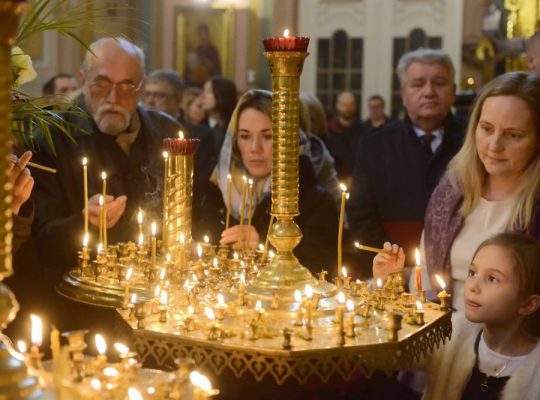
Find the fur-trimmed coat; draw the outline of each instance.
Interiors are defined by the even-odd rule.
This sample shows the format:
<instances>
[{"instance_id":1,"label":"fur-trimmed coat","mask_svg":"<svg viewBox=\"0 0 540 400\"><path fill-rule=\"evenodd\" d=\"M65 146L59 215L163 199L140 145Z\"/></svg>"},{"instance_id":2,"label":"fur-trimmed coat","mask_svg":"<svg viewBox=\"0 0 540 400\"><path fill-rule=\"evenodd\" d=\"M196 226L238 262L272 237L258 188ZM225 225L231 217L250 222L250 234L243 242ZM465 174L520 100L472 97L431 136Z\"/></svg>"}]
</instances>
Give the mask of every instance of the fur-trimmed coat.
<instances>
[{"instance_id":1,"label":"fur-trimmed coat","mask_svg":"<svg viewBox=\"0 0 540 400\"><path fill-rule=\"evenodd\" d=\"M427 363L428 380L423 400L447 400L460 400L470 378L476 359L474 347L477 336L481 328L480 324L473 324L462 319L454 324L452 339L432 355ZM536 346L524 362L508 380L501 394L501 400L540 400L540 346Z\"/></svg>"}]
</instances>

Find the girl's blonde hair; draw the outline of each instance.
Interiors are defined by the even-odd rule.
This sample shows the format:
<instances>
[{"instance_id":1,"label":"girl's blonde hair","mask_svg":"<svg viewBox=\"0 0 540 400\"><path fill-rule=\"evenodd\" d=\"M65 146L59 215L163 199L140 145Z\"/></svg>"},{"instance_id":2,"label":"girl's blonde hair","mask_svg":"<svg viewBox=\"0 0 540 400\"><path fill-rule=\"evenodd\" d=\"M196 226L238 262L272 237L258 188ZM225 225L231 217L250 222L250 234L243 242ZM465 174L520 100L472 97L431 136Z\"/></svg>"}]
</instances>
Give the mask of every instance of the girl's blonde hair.
<instances>
[{"instance_id":1,"label":"girl's blonde hair","mask_svg":"<svg viewBox=\"0 0 540 400\"><path fill-rule=\"evenodd\" d=\"M480 200L483 188L487 178L487 173L478 155L476 147L476 130L485 100L490 97L497 96L516 96L527 103L534 125L538 141L540 144L540 117L539 113L540 107L540 75L526 72L511 72L498 77L486 85L475 101L470 117L465 139L463 146L449 164L447 174L454 188L463 190L463 201L460 211L461 216L465 218L470 214ZM538 150L523 174L520 184L517 203L512 212L508 227L514 230L526 230L529 226L537 194L540 189L540 159Z\"/></svg>"}]
</instances>

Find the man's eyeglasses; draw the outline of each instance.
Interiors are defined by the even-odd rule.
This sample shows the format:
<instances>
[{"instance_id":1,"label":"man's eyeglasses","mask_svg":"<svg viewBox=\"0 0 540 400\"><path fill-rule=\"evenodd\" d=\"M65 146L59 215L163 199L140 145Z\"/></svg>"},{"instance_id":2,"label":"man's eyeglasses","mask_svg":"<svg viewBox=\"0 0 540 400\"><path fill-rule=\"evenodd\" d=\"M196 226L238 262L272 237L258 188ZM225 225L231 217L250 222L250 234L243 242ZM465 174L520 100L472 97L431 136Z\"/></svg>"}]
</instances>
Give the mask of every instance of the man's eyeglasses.
<instances>
[{"instance_id":1,"label":"man's eyeglasses","mask_svg":"<svg viewBox=\"0 0 540 400\"><path fill-rule=\"evenodd\" d=\"M143 79L136 85L132 83L128 82L124 82L114 83L108 80L104 79L99 80L95 81L90 84L91 94L102 97L108 96L112 89L116 89L116 93L120 96L124 97L128 97L133 95L141 89L143 83Z\"/></svg>"}]
</instances>

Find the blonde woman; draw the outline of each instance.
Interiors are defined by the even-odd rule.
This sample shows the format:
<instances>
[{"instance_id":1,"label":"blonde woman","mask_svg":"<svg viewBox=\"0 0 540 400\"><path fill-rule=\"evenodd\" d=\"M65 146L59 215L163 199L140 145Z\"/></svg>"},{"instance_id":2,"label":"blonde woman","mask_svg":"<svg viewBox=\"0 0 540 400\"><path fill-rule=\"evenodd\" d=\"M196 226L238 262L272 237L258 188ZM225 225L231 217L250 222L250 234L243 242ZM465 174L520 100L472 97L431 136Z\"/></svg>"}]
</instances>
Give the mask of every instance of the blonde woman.
<instances>
[{"instance_id":1,"label":"blonde woman","mask_svg":"<svg viewBox=\"0 0 540 400\"><path fill-rule=\"evenodd\" d=\"M540 240L540 159L538 151L540 143L540 75L521 72L511 72L496 78L485 87L475 102L470 118L464 145L449 165L446 176L435 189L428 204L422 240L426 266L425 270L430 278L439 273L452 288L454 307L463 311L464 306L463 296L464 284L474 252L480 243L493 234L509 231L523 233ZM388 253L374 264L374 275L383 278L390 272L398 270L403 253L397 246L385 243Z\"/></svg>"}]
</instances>

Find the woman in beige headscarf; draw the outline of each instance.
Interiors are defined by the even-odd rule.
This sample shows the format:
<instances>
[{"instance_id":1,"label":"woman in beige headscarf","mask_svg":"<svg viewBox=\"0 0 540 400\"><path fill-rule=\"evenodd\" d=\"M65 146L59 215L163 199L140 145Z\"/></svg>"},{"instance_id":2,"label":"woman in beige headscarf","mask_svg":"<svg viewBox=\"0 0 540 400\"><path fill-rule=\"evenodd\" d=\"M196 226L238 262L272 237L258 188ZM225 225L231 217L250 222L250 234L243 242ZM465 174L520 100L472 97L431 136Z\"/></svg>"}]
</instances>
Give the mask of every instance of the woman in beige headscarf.
<instances>
[{"instance_id":1,"label":"woman in beige headscarf","mask_svg":"<svg viewBox=\"0 0 540 400\"><path fill-rule=\"evenodd\" d=\"M270 92L259 90L250 90L242 96L232 116L228 131L221 150L218 164L210 180L196 197L194 205L194 218L195 236L209 234L216 241L238 248L246 245L254 249L265 240L270 217L272 154L272 131L271 114L272 96ZM295 220L302 230L303 238L295 250L295 254L305 266L315 271L333 266L335 258L338 223L338 214L331 195L319 186L308 156L300 156L300 214ZM242 233L239 225L240 215L242 209L241 200L243 176L254 181L252 216L252 225L247 227L248 207L244 207L244 224ZM229 173L232 177L230 229L225 230L228 177ZM249 238L249 243L243 243Z\"/></svg>"}]
</instances>

